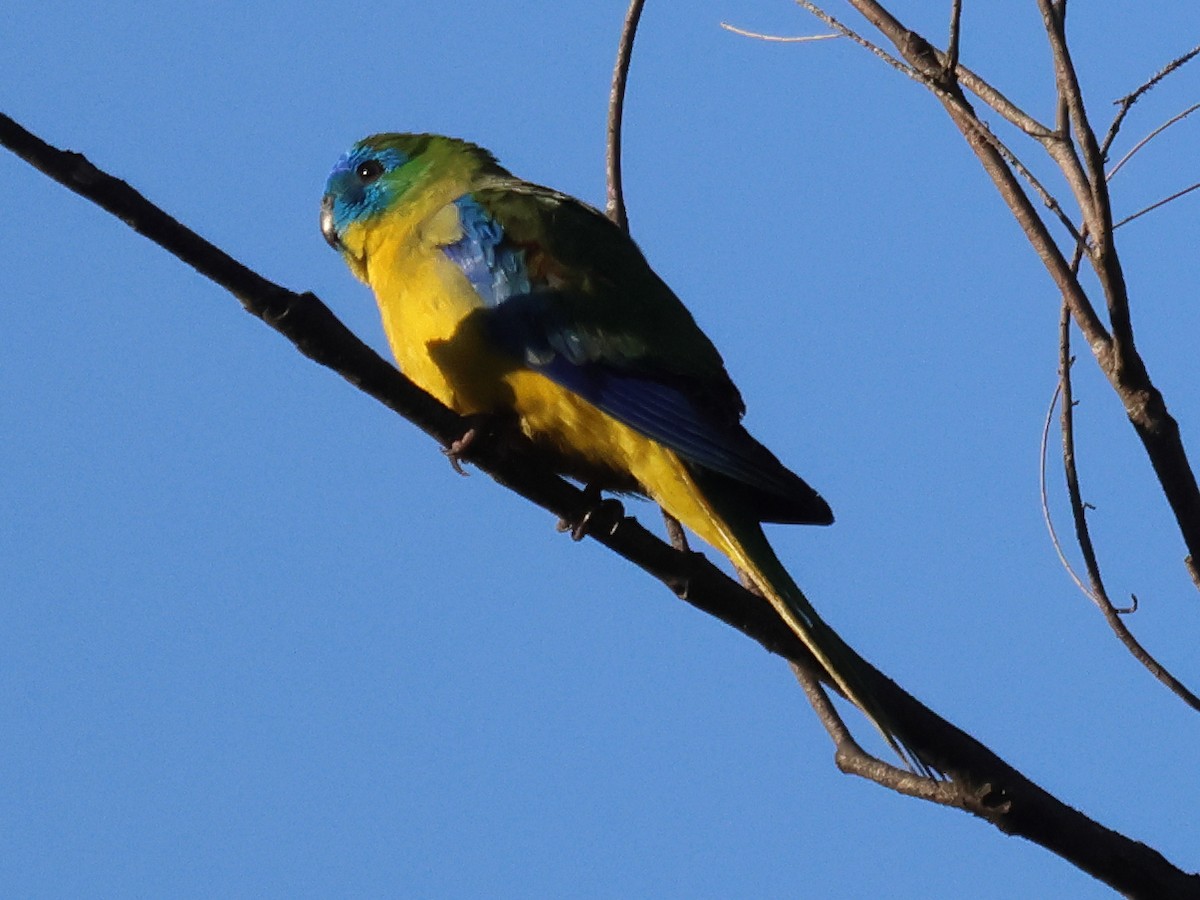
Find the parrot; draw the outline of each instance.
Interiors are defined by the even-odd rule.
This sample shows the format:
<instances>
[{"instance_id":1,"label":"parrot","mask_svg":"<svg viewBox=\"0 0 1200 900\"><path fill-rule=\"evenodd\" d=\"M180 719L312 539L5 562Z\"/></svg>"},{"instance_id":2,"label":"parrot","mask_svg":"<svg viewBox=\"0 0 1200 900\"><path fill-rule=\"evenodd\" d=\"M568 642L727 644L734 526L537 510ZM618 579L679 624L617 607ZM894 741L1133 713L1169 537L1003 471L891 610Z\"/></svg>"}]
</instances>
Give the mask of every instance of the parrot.
<instances>
[{"instance_id":1,"label":"parrot","mask_svg":"<svg viewBox=\"0 0 1200 900\"><path fill-rule=\"evenodd\" d=\"M677 296L654 271L633 239L599 210L566 194L517 178L487 150L464 140L435 134L383 133L360 140L339 158L327 179L319 216L322 234L376 298L386 338L402 374L470 422L495 417L513 422L554 469L595 491L645 496L727 558L806 645L838 690L865 714L909 768L925 766L871 691L867 664L822 620L773 551L762 523L829 525L834 519L828 503L743 427L744 402L718 351Z\"/></svg>"}]
</instances>

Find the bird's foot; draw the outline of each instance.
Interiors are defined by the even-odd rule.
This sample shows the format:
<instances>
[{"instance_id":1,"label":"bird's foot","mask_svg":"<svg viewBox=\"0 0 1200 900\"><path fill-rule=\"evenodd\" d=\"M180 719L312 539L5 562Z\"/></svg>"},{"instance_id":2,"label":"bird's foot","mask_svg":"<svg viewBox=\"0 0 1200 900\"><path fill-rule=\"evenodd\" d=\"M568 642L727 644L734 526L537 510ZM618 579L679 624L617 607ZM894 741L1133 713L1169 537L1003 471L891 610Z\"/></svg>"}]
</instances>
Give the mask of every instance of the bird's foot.
<instances>
[{"instance_id":1,"label":"bird's foot","mask_svg":"<svg viewBox=\"0 0 1200 900\"><path fill-rule=\"evenodd\" d=\"M468 424L467 429L460 438L453 441L449 446L442 449L454 471L463 476L469 475L462 467L462 462L470 462L473 454L494 437L499 430L499 418L485 412L463 416Z\"/></svg>"},{"instance_id":2,"label":"bird's foot","mask_svg":"<svg viewBox=\"0 0 1200 900\"><path fill-rule=\"evenodd\" d=\"M600 488L589 484L584 490L584 500L579 514L570 518L560 519L556 527L559 532L569 532L573 541L580 541L589 534L600 534L611 536L625 517L624 505L616 498L603 498Z\"/></svg>"}]
</instances>

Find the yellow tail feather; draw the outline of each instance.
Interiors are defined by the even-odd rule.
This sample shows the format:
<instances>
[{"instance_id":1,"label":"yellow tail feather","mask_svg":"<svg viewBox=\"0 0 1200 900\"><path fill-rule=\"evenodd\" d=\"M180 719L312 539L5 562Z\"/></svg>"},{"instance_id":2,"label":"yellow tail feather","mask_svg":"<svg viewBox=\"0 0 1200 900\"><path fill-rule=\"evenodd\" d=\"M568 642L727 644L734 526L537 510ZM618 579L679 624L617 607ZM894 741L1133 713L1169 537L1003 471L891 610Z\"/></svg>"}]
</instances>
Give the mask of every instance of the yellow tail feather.
<instances>
[{"instance_id":1,"label":"yellow tail feather","mask_svg":"<svg viewBox=\"0 0 1200 900\"><path fill-rule=\"evenodd\" d=\"M931 771L917 753L897 734L888 717L862 682L866 663L817 614L776 555L757 520L738 511L736 497L718 498L705 493L680 460L668 451L674 465L668 477L645 477L648 473L638 473L655 501L704 540L725 555L733 565L752 580L763 596L807 647L842 693L864 713L887 742L910 769L928 775ZM655 469L663 468L661 460Z\"/></svg>"}]
</instances>

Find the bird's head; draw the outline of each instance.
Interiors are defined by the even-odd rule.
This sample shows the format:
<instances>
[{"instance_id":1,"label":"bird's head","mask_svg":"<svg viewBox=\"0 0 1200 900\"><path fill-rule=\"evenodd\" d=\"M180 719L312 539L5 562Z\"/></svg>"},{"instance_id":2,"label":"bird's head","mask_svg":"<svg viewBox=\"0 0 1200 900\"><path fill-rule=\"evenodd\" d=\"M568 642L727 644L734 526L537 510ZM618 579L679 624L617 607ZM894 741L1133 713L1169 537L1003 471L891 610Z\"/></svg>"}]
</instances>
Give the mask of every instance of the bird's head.
<instances>
[{"instance_id":1,"label":"bird's head","mask_svg":"<svg viewBox=\"0 0 1200 900\"><path fill-rule=\"evenodd\" d=\"M488 152L467 142L438 135L393 133L373 135L358 142L337 161L327 180L321 206L320 227L327 242L342 253L357 276L365 281L368 234L372 226L382 221L389 213L410 208L423 198L435 201L439 199L431 188L441 183L451 195L441 202L447 202L466 189L472 177L484 168L499 169Z\"/></svg>"}]
</instances>

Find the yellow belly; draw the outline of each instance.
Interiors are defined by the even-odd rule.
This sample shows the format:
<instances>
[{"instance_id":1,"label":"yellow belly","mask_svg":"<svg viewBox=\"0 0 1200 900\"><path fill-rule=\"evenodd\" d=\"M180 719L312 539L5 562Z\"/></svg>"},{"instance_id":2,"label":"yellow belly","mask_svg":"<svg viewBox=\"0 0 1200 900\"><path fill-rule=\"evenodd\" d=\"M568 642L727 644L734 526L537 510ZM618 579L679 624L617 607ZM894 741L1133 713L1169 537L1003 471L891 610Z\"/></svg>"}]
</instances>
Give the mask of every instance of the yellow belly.
<instances>
[{"instance_id":1,"label":"yellow belly","mask_svg":"<svg viewBox=\"0 0 1200 900\"><path fill-rule=\"evenodd\" d=\"M392 256L393 264L368 271L387 337L399 366L406 376L460 414L490 413L515 415L524 434L561 461L563 471L588 480L594 472L616 476L604 487L641 490L706 541L724 551L728 542L676 453L619 422L575 394L491 348L481 328L484 305L462 273L438 249Z\"/></svg>"}]
</instances>

